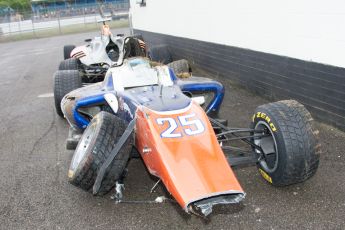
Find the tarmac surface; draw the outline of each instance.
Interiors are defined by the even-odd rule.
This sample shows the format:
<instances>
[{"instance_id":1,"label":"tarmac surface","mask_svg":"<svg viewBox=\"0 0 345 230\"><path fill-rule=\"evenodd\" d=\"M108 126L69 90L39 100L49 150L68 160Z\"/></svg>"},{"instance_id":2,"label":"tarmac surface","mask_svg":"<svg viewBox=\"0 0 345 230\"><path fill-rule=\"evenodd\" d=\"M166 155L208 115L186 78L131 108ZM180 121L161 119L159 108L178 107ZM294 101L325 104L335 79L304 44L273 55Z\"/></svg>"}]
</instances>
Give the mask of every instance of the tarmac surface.
<instances>
[{"instance_id":1,"label":"tarmac surface","mask_svg":"<svg viewBox=\"0 0 345 230\"><path fill-rule=\"evenodd\" d=\"M109 195L102 197L95 197L67 183L67 171L73 152L65 149L65 142L68 131L68 123L56 115L52 96L53 88L53 75L62 59L62 48L64 44L82 44L84 39L91 38L96 34L89 33L0 44L0 136L0 229L345 229L345 134L330 126L318 123L322 152L319 169L316 175L305 183L279 188L271 186L260 177L255 167L236 169L235 172L247 195L241 204L216 207L208 220L186 214L179 206L172 202L157 204L115 204ZM233 85L228 80L220 79L226 87L226 95L221 113L224 118L229 119L230 125L247 127L255 107L267 101ZM158 178L150 177L140 159L133 159L129 164L129 172L126 181L125 200L154 200L157 196L166 195L162 185L151 195L150 190Z\"/></svg>"}]
</instances>

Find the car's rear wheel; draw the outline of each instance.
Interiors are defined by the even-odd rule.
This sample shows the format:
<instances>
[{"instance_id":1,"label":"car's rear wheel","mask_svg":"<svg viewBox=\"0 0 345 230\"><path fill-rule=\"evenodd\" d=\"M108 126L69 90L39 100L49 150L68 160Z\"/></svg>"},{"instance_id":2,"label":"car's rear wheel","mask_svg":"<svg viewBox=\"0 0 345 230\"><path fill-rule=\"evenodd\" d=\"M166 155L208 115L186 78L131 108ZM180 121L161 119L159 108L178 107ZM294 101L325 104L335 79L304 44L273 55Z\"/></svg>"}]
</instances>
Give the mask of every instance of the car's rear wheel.
<instances>
[{"instance_id":1,"label":"car's rear wheel","mask_svg":"<svg viewBox=\"0 0 345 230\"><path fill-rule=\"evenodd\" d=\"M175 61L174 61L168 64L168 65L173 71L177 77L182 78L187 78L191 76L190 71L191 73L191 70L188 61L184 59L179 60Z\"/></svg>"},{"instance_id":2,"label":"car's rear wheel","mask_svg":"<svg viewBox=\"0 0 345 230\"><path fill-rule=\"evenodd\" d=\"M82 79L77 70L60 70L55 72L54 77L54 99L56 111L59 116L62 117L64 116L61 107L61 102L64 96L68 93L75 89L82 87Z\"/></svg>"},{"instance_id":3,"label":"car's rear wheel","mask_svg":"<svg viewBox=\"0 0 345 230\"><path fill-rule=\"evenodd\" d=\"M260 156L258 163L258 167L259 171L265 180L274 185L279 186L284 186L305 181L316 173L319 163L320 144L318 142L318 130L314 127L314 122L310 114L303 105L293 100L287 100L266 104L258 107L253 116L251 127L258 130L262 130L262 133L255 133L258 137L254 139L254 143L262 148L261 150L255 149L256 153Z\"/></svg>"},{"instance_id":4,"label":"car's rear wheel","mask_svg":"<svg viewBox=\"0 0 345 230\"><path fill-rule=\"evenodd\" d=\"M63 50L64 58L65 60L69 58L71 58L71 54L72 50L77 46L73 45L65 45Z\"/></svg>"},{"instance_id":5,"label":"car's rear wheel","mask_svg":"<svg viewBox=\"0 0 345 230\"><path fill-rule=\"evenodd\" d=\"M70 183L87 191L91 191L97 177L97 175L102 165L106 160L126 129L126 124L124 121L112 114L102 111L95 116L85 130L79 142L72 159L68 174L69 181ZM133 136L130 136L117 154L112 164L106 174L102 182L98 194L105 194L111 190L115 183L122 175L131 153L133 141Z\"/></svg>"},{"instance_id":6,"label":"car's rear wheel","mask_svg":"<svg viewBox=\"0 0 345 230\"><path fill-rule=\"evenodd\" d=\"M60 62L59 67L58 69L61 70L78 70L79 68L78 60L74 58L71 58L64 60Z\"/></svg>"}]
</instances>

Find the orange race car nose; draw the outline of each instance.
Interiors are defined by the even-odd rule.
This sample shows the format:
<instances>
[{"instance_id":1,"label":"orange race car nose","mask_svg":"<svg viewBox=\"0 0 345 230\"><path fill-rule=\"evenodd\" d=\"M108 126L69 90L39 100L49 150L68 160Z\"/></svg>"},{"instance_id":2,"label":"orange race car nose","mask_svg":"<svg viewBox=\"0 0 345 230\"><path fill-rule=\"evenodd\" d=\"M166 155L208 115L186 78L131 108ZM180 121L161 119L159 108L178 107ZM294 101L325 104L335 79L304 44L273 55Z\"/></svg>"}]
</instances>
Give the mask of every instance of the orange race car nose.
<instances>
[{"instance_id":1,"label":"orange race car nose","mask_svg":"<svg viewBox=\"0 0 345 230\"><path fill-rule=\"evenodd\" d=\"M183 110L166 113L153 111L147 108L137 110L136 140L136 145L150 173L160 178L168 190L186 212L192 212L196 211L204 215L211 213L213 205L220 204L236 203L242 200L245 195L226 159L220 147L211 125L205 113L199 105L192 104Z\"/></svg>"}]
</instances>

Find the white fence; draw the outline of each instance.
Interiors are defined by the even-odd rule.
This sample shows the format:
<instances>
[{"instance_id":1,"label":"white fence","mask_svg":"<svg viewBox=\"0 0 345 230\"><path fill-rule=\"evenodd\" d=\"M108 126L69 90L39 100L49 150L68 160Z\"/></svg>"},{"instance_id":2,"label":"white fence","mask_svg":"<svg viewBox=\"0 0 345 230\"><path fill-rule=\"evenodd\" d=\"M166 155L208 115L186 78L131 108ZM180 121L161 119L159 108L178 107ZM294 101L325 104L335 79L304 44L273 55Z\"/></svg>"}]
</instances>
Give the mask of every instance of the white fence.
<instances>
[{"instance_id":1,"label":"white fence","mask_svg":"<svg viewBox=\"0 0 345 230\"><path fill-rule=\"evenodd\" d=\"M4 36L31 32L32 33L39 31L51 29L57 29L61 32L61 28L67 26L82 24L93 24L91 23L97 24L98 21L102 19L98 13L93 15L76 16L69 18L56 18L51 20L35 22L34 20L27 20L15 22L5 23L0 23L0 33ZM116 19L123 18L128 18L128 12L121 12L116 15Z\"/></svg>"}]
</instances>

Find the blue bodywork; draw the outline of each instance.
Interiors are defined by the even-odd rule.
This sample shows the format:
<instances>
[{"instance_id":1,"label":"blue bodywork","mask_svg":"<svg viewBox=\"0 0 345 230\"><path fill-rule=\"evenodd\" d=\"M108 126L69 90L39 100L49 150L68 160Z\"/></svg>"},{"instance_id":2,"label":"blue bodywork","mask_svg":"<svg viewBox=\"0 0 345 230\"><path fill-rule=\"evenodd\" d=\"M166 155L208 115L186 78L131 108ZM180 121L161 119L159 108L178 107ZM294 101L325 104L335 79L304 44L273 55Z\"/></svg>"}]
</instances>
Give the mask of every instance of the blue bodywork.
<instances>
[{"instance_id":1,"label":"blue bodywork","mask_svg":"<svg viewBox=\"0 0 345 230\"><path fill-rule=\"evenodd\" d=\"M205 92L210 92L214 93L214 96L210 103L207 105L206 109L206 113L210 116L215 116L217 115L223 100L225 91L224 92L224 87L218 82L214 81L211 81L207 82L193 82L185 83L187 82L182 82L179 84L183 92L189 92L193 94Z\"/></svg>"},{"instance_id":2,"label":"blue bodywork","mask_svg":"<svg viewBox=\"0 0 345 230\"><path fill-rule=\"evenodd\" d=\"M120 92L115 91L111 74L106 76L101 87L93 93L89 94L76 100L73 110L73 117L78 128L85 129L89 123L89 119L77 111L81 108L103 105L107 105L104 95L112 92L126 107L127 111L122 114L122 118L129 122L133 117L138 105L142 105L156 111L169 111L181 109L187 107L191 102L191 98L186 96L195 94L198 95L205 93L212 93L214 96L205 109L207 114L212 117L216 117L224 97L224 87L219 82L204 78L194 77L183 80L177 78L172 70L169 68L169 73L171 80L175 83L171 86L167 86L163 87L158 85L153 85L130 88Z\"/></svg>"},{"instance_id":3,"label":"blue bodywork","mask_svg":"<svg viewBox=\"0 0 345 230\"><path fill-rule=\"evenodd\" d=\"M78 109L82 107L85 107L98 105L106 103L104 96L105 93L100 94L79 99L76 103L76 104L74 108L73 115L78 127L82 129L86 128L89 123L89 121L83 116L78 112Z\"/></svg>"}]
</instances>

